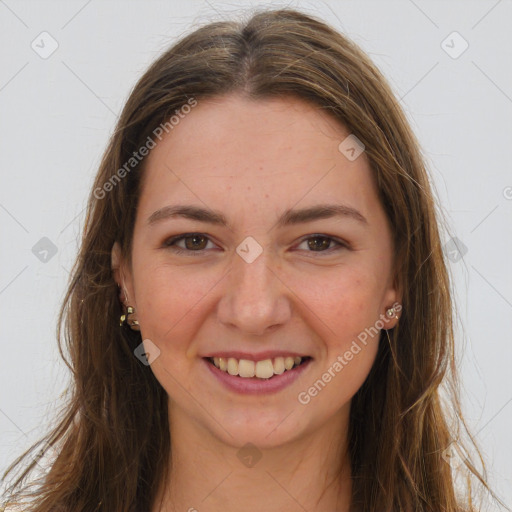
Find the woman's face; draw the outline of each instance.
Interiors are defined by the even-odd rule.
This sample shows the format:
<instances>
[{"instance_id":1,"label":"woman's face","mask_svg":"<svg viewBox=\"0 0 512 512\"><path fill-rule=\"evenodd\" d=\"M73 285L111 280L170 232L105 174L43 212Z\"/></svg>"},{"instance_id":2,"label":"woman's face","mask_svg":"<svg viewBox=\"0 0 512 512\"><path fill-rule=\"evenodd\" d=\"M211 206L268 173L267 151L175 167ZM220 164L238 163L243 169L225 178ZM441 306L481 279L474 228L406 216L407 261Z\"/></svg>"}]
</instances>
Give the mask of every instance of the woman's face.
<instances>
[{"instance_id":1,"label":"woman's face","mask_svg":"<svg viewBox=\"0 0 512 512\"><path fill-rule=\"evenodd\" d=\"M394 327L396 320L385 320L385 311L400 298L392 280L392 238L387 219L378 199L366 155L348 138L349 132L321 110L297 99L250 100L234 95L201 101L179 121L148 155L134 231L131 268L122 261L116 244L113 254L117 278L126 288L130 305L134 306L146 349L156 345L160 352L150 367L169 396L170 416L205 430L222 441L238 447L250 442L260 447L272 447L317 431L330 424L335 429L347 422L350 400L365 380L376 357L379 337L375 329ZM282 369L287 357L305 356L302 364L291 370ZM228 372L214 366L209 357L222 357L218 366L228 364ZM189 215L177 214L178 207L189 210Z\"/></svg>"}]
</instances>

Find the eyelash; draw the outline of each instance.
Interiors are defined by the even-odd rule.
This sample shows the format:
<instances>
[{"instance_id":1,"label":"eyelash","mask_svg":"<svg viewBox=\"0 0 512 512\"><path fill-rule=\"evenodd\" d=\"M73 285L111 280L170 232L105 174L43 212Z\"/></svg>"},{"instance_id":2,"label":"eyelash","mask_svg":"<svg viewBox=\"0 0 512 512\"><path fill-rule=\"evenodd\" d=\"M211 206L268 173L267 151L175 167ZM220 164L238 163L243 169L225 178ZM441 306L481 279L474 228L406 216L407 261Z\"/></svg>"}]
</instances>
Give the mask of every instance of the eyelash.
<instances>
[{"instance_id":1,"label":"eyelash","mask_svg":"<svg viewBox=\"0 0 512 512\"><path fill-rule=\"evenodd\" d=\"M195 232L191 233L187 233L175 236L168 239L163 243L164 247L169 249L178 254L185 254L193 256L199 255L207 249L192 250L184 249L176 246L176 243L182 240L196 236L205 237L210 243L211 241L208 236L202 233ZM322 251L306 251L312 253L330 253L344 249L348 249L350 248L348 244L332 237L321 234L312 234L302 239L299 243L299 245L308 240L317 238L332 241L337 247L332 248Z\"/></svg>"}]
</instances>

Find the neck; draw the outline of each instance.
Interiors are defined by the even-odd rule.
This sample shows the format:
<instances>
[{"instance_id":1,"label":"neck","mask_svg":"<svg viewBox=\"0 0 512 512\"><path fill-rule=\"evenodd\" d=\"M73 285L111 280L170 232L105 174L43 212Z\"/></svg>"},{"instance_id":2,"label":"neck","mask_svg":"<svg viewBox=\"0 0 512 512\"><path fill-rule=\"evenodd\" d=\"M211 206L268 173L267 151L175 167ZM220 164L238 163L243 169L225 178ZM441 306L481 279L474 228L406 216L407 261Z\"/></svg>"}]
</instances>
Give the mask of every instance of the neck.
<instances>
[{"instance_id":1,"label":"neck","mask_svg":"<svg viewBox=\"0 0 512 512\"><path fill-rule=\"evenodd\" d=\"M314 428L309 433L280 445L261 448L241 443L233 447L219 439L177 411L170 411L171 439L171 459L169 481L163 482L152 512L174 512L178 511L201 512L236 512L259 509L268 512L295 512L301 509L310 511L323 510L349 511L351 498L351 482L350 461L347 448L348 414L349 404L338 415L319 428Z\"/></svg>"}]
</instances>

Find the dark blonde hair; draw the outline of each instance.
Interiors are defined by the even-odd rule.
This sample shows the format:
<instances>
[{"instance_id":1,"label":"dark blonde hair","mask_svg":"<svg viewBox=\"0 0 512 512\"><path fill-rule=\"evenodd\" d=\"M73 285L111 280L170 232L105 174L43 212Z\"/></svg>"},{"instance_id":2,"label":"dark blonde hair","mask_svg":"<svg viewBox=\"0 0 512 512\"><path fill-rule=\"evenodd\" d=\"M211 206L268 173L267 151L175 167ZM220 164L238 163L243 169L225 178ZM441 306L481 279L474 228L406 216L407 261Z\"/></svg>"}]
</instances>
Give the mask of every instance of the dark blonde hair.
<instances>
[{"instance_id":1,"label":"dark blonde hair","mask_svg":"<svg viewBox=\"0 0 512 512\"><path fill-rule=\"evenodd\" d=\"M54 446L58 455L47 473L32 492L28 486L17 492L37 462L33 459L11 488L13 499L31 498L30 512L121 512L148 511L154 506L157 492L169 472L170 444L166 394L149 367L142 364L132 353L141 340L139 333L119 328L120 302L111 267L111 248L117 240L129 261L136 209L145 159L117 180L112 179L162 123L167 122L185 103L237 92L253 99L296 97L322 108L362 141L394 237L395 277L403 292L401 320L388 337L381 337L377 358L366 381L352 399L348 434L353 481L352 511L371 512L450 512L473 511L471 481L474 476L488 490L485 479L467 458L464 463L468 483L464 502L457 499L451 468L442 455L453 440L462 446L460 426L464 426L457 390L450 281L440 241L437 206L419 146L398 103L382 74L353 42L316 18L290 9L256 11L247 22L219 21L202 27L180 40L149 67L130 95L100 165L89 201L81 246L59 319L59 348L73 375L69 398L55 428L37 445ZM449 403L442 404L440 384L448 381ZM4 477L32 453L30 449L13 463ZM66 361L61 345L63 331L70 360ZM106 194L98 194L109 181L112 185Z\"/></svg>"}]
</instances>

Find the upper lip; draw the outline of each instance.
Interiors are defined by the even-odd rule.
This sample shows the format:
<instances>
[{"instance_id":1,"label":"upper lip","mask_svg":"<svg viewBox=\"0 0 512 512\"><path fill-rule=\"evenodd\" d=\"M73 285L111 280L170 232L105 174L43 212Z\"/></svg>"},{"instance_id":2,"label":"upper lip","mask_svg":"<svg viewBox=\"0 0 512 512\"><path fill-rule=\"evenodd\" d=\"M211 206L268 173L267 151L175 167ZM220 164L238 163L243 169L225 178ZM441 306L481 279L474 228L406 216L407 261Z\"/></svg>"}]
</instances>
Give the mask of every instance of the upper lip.
<instances>
[{"instance_id":1,"label":"upper lip","mask_svg":"<svg viewBox=\"0 0 512 512\"><path fill-rule=\"evenodd\" d=\"M289 356L294 357L309 357L309 356L292 351L279 350L277 351L266 351L258 353L253 353L238 351L218 351L207 354L202 357L211 358L216 357L242 359L256 361L260 361L268 359L272 359L278 357L285 357Z\"/></svg>"}]
</instances>

